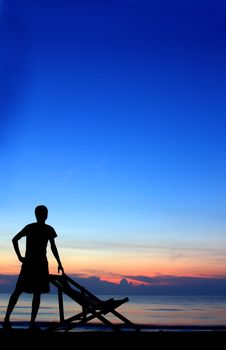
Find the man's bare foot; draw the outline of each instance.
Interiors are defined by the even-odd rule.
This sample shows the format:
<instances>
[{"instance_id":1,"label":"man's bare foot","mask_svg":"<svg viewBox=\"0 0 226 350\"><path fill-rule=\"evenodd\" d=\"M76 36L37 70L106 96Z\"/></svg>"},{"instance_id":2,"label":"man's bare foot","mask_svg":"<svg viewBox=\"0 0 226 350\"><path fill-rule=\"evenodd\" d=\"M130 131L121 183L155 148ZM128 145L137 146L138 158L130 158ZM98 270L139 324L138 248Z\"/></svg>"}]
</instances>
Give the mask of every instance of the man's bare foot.
<instances>
[{"instance_id":1,"label":"man's bare foot","mask_svg":"<svg viewBox=\"0 0 226 350\"><path fill-rule=\"evenodd\" d=\"M2 327L4 328L2 329L9 331L7 330L11 330L12 326L10 321L8 320L4 320L3 323Z\"/></svg>"}]
</instances>

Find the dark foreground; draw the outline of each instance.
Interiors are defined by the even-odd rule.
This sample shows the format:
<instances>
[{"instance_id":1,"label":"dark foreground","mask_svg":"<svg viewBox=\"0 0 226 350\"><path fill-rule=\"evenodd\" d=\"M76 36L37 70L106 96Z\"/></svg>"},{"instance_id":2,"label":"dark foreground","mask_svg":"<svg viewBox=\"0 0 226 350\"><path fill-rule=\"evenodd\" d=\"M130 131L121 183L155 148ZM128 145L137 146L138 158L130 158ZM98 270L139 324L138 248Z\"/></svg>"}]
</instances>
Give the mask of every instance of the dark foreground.
<instances>
[{"instance_id":1,"label":"dark foreground","mask_svg":"<svg viewBox=\"0 0 226 350\"><path fill-rule=\"evenodd\" d=\"M84 349L123 349L129 349L136 348L139 350L140 345L146 349L151 349L163 346L168 348L177 349L192 347L191 349L202 348L202 345L206 344L208 348L217 349L225 346L226 335L226 331L150 331L142 331L140 332L128 331L120 333L116 333L111 331L90 331L66 332L58 331L50 332L44 331L30 332L25 329L16 329L8 332L0 329L0 345L4 345L4 349L31 349L29 350L38 349L44 350L47 346L51 346L51 349L59 349L66 350L66 348L70 349L81 347Z\"/></svg>"}]
</instances>

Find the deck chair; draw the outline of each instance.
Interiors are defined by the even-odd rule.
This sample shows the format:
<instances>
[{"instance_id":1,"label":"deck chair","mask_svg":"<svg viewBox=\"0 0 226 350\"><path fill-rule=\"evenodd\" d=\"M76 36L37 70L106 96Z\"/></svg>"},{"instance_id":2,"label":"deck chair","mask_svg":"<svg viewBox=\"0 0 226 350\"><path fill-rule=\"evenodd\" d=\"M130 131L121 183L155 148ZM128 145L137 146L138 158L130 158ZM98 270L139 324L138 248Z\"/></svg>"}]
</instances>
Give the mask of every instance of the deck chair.
<instances>
[{"instance_id":1,"label":"deck chair","mask_svg":"<svg viewBox=\"0 0 226 350\"><path fill-rule=\"evenodd\" d=\"M71 330L77 326L82 325L96 318L100 320L104 324L109 327L114 331L121 331L123 327L128 326L126 327L132 328L137 331L139 331L139 327L117 311L115 310L122 304L129 301L128 297L120 299L116 299L112 298L103 301L96 296L64 273L65 274L59 275L50 274L50 282L57 288L58 292L59 312L60 320L59 327L63 327L67 331ZM69 297L81 306L81 312L78 313L70 317L66 318L64 316L63 293ZM121 324L115 324L104 316L108 314L112 314L121 321Z\"/></svg>"}]
</instances>

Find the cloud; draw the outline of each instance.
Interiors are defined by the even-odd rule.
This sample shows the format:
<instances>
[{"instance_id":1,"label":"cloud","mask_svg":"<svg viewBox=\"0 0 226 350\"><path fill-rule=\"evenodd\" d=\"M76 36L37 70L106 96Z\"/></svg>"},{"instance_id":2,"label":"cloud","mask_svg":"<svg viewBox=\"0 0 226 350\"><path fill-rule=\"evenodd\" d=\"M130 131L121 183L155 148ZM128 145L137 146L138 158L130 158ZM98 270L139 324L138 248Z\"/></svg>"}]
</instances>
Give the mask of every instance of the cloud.
<instances>
[{"instance_id":1,"label":"cloud","mask_svg":"<svg viewBox=\"0 0 226 350\"><path fill-rule=\"evenodd\" d=\"M145 281L146 285L142 287L140 284L139 291L143 290L144 294L150 294L182 295L226 295L226 277L218 278L191 277L183 276L179 277L175 276L157 276L150 278L146 276L136 276L138 277L130 276L126 277L128 278L132 277L140 282Z\"/></svg>"},{"instance_id":2,"label":"cloud","mask_svg":"<svg viewBox=\"0 0 226 350\"><path fill-rule=\"evenodd\" d=\"M77 282L95 294L103 295L105 294L138 295L226 295L226 276L219 278L191 277L182 276L180 277L168 275L158 275L153 277L147 276L134 276L130 275L122 277L121 282L117 283L105 281L96 276L93 276L85 278L74 274L68 276L72 277ZM16 275L0 275L0 293L9 293L13 290L17 277ZM129 279L140 282L142 284L131 283ZM53 287L50 291L57 292Z\"/></svg>"},{"instance_id":3,"label":"cloud","mask_svg":"<svg viewBox=\"0 0 226 350\"><path fill-rule=\"evenodd\" d=\"M185 243L164 243L152 244L148 243L126 242L120 241L116 242L108 241L82 241L68 240L64 245L64 249L83 250L106 251L129 252L129 251L138 253L138 254L162 252L162 253L167 254L173 259L178 259L186 257L184 256L191 257L209 257L222 258L226 261L225 253L225 249L220 247L209 246L205 246L200 243L195 244Z\"/></svg>"}]
</instances>

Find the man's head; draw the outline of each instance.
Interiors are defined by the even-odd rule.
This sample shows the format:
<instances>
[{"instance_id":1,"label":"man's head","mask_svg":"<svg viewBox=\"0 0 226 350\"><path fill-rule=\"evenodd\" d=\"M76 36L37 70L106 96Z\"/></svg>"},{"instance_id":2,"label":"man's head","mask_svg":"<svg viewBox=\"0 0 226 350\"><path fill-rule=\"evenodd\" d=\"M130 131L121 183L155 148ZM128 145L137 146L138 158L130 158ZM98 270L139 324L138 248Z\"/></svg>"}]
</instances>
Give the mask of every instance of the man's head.
<instances>
[{"instance_id":1,"label":"man's head","mask_svg":"<svg viewBox=\"0 0 226 350\"><path fill-rule=\"evenodd\" d=\"M46 206L42 205L38 205L35 209L35 213L37 221L40 222L45 222L48 216L48 210Z\"/></svg>"}]
</instances>

